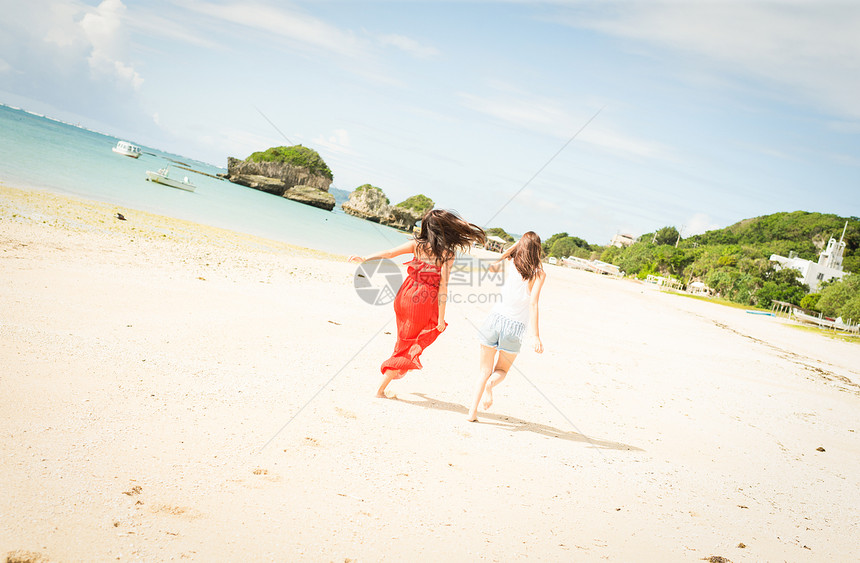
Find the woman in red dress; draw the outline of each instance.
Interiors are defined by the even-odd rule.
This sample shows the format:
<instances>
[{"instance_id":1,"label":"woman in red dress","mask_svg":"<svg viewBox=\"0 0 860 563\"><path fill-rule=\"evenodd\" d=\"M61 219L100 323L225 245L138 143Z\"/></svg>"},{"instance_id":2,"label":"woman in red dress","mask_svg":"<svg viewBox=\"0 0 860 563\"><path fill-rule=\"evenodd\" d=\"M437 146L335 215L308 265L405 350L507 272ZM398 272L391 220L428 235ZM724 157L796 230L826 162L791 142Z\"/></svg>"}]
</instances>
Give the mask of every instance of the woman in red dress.
<instances>
[{"instance_id":1,"label":"woman in red dress","mask_svg":"<svg viewBox=\"0 0 860 563\"><path fill-rule=\"evenodd\" d=\"M447 285L451 267L458 249L465 251L475 242L486 242L485 232L479 227L466 221L451 211L436 209L430 211L423 217L419 234L412 240L400 246L365 257L350 256L349 261L359 263L369 260L388 259L405 254L413 254L413 259L406 263L408 267L407 276L396 295L394 303L397 325L397 340L392 356L382 363L381 369L383 377L377 391L377 397L385 397L385 389L392 380L402 378L409 370L421 369L420 354L446 329L445 310L447 295Z\"/></svg>"}]
</instances>

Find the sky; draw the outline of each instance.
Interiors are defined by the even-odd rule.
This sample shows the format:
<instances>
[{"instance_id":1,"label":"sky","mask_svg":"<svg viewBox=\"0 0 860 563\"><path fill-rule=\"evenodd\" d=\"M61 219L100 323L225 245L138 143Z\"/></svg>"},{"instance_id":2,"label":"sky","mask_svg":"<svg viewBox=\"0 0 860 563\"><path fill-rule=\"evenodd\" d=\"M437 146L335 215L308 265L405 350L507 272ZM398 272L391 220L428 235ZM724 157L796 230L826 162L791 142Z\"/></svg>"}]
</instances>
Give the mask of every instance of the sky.
<instances>
[{"instance_id":1,"label":"sky","mask_svg":"<svg viewBox=\"0 0 860 563\"><path fill-rule=\"evenodd\" d=\"M799 210L860 216L860 2L825 0L672 1L348 1L283 2L223 0L102 0L0 0L0 102L225 168L228 156L242 158L271 146L300 144L317 150L334 173L333 187L349 191L366 182L383 189L394 204L420 192L478 225L520 233L533 229L544 238L562 231L602 245L618 232L638 235L674 225L685 237L765 214Z\"/></svg>"}]
</instances>

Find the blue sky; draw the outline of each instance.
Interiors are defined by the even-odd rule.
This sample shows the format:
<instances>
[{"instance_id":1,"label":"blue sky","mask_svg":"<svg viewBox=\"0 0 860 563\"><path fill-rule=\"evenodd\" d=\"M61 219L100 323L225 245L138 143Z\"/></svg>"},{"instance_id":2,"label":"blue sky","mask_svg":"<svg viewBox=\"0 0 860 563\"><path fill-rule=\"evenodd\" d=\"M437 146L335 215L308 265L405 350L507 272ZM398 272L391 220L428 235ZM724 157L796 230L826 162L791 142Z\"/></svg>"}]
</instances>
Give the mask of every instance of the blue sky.
<instances>
[{"instance_id":1,"label":"blue sky","mask_svg":"<svg viewBox=\"0 0 860 563\"><path fill-rule=\"evenodd\" d=\"M0 101L223 167L228 156L242 157L270 146L299 143L318 150L335 174L334 187L349 190L367 182L382 188L394 203L421 192L483 226L499 226L518 234L531 229L546 237L561 230L602 245L618 232L638 235L672 224L686 236L766 213L801 210L860 216L860 2L808 1L726 1L384 2L148 1L0 0Z\"/></svg>"}]
</instances>

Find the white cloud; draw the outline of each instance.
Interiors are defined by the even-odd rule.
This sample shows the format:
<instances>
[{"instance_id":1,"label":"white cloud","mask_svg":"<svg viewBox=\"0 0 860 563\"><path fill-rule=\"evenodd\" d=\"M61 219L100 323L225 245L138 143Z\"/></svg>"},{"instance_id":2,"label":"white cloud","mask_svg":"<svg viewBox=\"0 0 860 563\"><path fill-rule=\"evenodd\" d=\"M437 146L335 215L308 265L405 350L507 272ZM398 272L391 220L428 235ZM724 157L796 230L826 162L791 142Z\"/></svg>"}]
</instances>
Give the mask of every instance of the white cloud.
<instances>
[{"instance_id":1,"label":"white cloud","mask_svg":"<svg viewBox=\"0 0 860 563\"><path fill-rule=\"evenodd\" d=\"M606 3L616 9L567 18L568 25L596 30L611 35L647 42L665 48L679 56L698 56L710 61L710 69L697 64L695 73L706 69L712 73L769 82L778 91L787 87L807 100L853 118L860 117L860 47L860 4L849 2L760 1L756 2L644 2Z\"/></svg>"},{"instance_id":2,"label":"white cloud","mask_svg":"<svg viewBox=\"0 0 860 563\"><path fill-rule=\"evenodd\" d=\"M168 40L179 41L210 50L217 50L225 48L223 42L219 42L219 37L215 34L208 34L203 31L188 24L186 20L171 13L172 17L164 17L160 12L150 12L138 11L126 22L128 26L147 38L163 38Z\"/></svg>"},{"instance_id":3,"label":"white cloud","mask_svg":"<svg viewBox=\"0 0 860 563\"><path fill-rule=\"evenodd\" d=\"M521 127L527 130L567 140L578 131L583 130L576 140L601 148L637 157L672 159L671 152L668 148L654 141L639 139L613 129L604 123L592 123L583 129L590 116L572 114L563 108L560 102L544 98L524 95L497 97L490 97L461 93L460 98L465 106L475 111Z\"/></svg>"},{"instance_id":4,"label":"white cloud","mask_svg":"<svg viewBox=\"0 0 860 563\"><path fill-rule=\"evenodd\" d=\"M526 100L498 99L461 92L460 97L466 107L479 112L533 131L545 132L561 120L567 120L568 114L550 102L537 100Z\"/></svg>"},{"instance_id":5,"label":"white cloud","mask_svg":"<svg viewBox=\"0 0 860 563\"><path fill-rule=\"evenodd\" d=\"M540 212L548 212L557 213L562 209L558 202L539 196L533 189L525 189L518 194L511 203L511 208L515 210L518 205L523 205Z\"/></svg>"},{"instance_id":6,"label":"white cloud","mask_svg":"<svg viewBox=\"0 0 860 563\"><path fill-rule=\"evenodd\" d=\"M75 22L86 8L78 3L72 2L67 3L59 2L43 2L41 6L35 5L36 10L32 13L25 16L28 20L28 27L35 35L44 34L41 38L46 42L65 49L85 48L86 42L79 27ZM36 18L47 24L47 29L44 33L39 27L31 26ZM42 12L46 17L42 18L37 12Z\"/></svg>"},{"instance_id":7,"label":"white cloud","mask_svg":"<svg viewBox=\"0 0 860 563\"><path fill-rule=\"evenodd\" d=\"M684 237L688 237L694 235L701 234L707 231L720 228L720 225L711 220L707 214L699 212L693 215L685 221L681 235Z\"/></svg>"},{"instance_id":8,"label":"white cloud","mask_svg":"<svg viewBox=\"0 0 860 563\"><path fill-rule=\"evenodd\" d=\"M832 159L832 161L842 165L856 167L860 167L860 159L856 155L848 154L832 154L828 157Z\"/></svg>"},{"instance_id":9,"label":"white cloud","mask_svg":"<svg viewBox=\"0 0 860 563\"><path fill-rule=\"evenodd\" d=\"M39 60L39 67L55 64L63 75L73 75L80 71L79 66L84 62L93 74L112 78L121 85L139 89L144 79L124 57L127 40L127 30L124 24L127 9L121 0L104 0L95 8L76 2L46 1L42 0L21 7L12 17L20 20L16 42L25 42ZM34 69L26 57L20 58L16 65L32 75Z\"/></svg>"},{"instance_id":10,"label":"white cloud","mask_svg":"<svg viewBox=\"0 0 860 563\"><path fill-rule=\"evenodd\" d=\"M416 57L425 59L434 57L439 55L439 51L435 47L422 45L417 41L408 37L396 34L386 34L377 36L377 41L384 46L392 46Z\"/></svg>"},{"instance_id":11,"label":"white cloud","mask_svg":"<svg viewBox=\"0 0 860 563\"><path fill-rule=\"evenodd\" d=\"M831 122L827 124L827 128L831 131L846 134L856 134L860 133L860 120L855 121L843 121Z\"/></svg>"},{"instance_id":12,"label":"white cloud","mask_svg":"<svg viewBox=\"0 0 860 563\"><path fill-rule=\"evenodd\" d=\"M245 29L250 29L253 35L259 31L266 50L278 49L270 44L272 39L288 42L290 56L297 54L313 58L329 56L346 71L362 76L371 83L402 87L403 83L385 70L379 68L379 51L373 43L373 39L339 27L294 8L258 2L247 3L241 2L216 3L192 0L182 5L195 14L188 15L196 21L200 15L207 16L216 24L209 31L217 36L235 35L238 27L246 36ZM399 46L427 53L427 48L404 37Z\"/></svg>"},{"instance_id":13,"label":"white cloud","mask_svg":"<svg viewBox=\"0 0 860 563\"><path fill-rule=\"evenodd\" d=\"M123 27L123 19L126 9L125 5L119 0L103 0L96 9L85 14L79 23L91 46L91 50L88 61L94 71L117 76L121 82L129 84L135 89L139 89L143 82L142 78L133 67L121 60L125 35Z\"/></svg>"},{"instance_id":14,"label":"white cloud","mask_svg":"<svg viewBox=\"0 0 860 563\"><path fill-rule=\"evenodd\" d=\"M8 72L12 70L12 66L7 62L4 59L0 58L0 73L3 73Z\"/></svg>"},{"instance_id":15,"label":"white cloud","mask_svg":"<svg viewBox=\"0 0 860 563\"><path fill-rule=\"evenodd\" d=\"M794 158L793 156L785 152L785 151L765 146L750 145L741 143L740 145L743 149L770 157L785 160Z\"/></svg>"},{"instance_id":16,"label":"white cloud","mask_svg":"<svg viewBox=\"0 0 860 563\"><path fill-rule=\"evenodd\" d=\"M239 2L220 4L201 2L192 2L187 4L187 8L223 21L229 27L233 27L237 24L262 31L306 45L351 58L361 56L367 49L366 43L348 31L344 31L319 19L294 9L272 6L260 3L251 3Z\"/></svg>"},{"instance_id":17,"label":"white cloud","mask_svg":"<svg viewBox=\"0 0 860 563\"><path fill-rule=\"evenodd\" d=\"M337 129L328 137L321 135L313 139L313 143L317 146L326 149L330 152L342 154L354 154L350 146L350 141L348 132L343 129Z\"/></svg>"},{"instance_id":18,"label":"white cloud","mask_svg":"<svg viewBox=\"0 0 860 563\"><path fill-rule=\"evenodd\" d=\"M614 151L647 158L672 159L669 149L663 145L653 141L633 138L607 128L596 128L586 128L578 139Z\"/></svg>"}]
</instances>

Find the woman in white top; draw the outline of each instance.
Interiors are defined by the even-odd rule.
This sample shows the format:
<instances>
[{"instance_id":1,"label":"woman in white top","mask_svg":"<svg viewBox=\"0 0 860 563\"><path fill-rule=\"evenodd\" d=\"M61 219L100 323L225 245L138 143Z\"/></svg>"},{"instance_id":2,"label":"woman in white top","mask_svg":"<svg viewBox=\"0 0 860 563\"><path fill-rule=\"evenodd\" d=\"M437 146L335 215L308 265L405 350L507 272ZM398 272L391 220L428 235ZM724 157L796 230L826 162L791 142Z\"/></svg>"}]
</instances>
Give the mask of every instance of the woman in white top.
<instances>
[{"instance_id":1,"label":"woman in white top","mask_svg":"<svg viewBox=\"0 0 860 563\"><path fill-rule=\"evenodd\" d=\"M501 301L494 306L479 332L479 339L481 343L480 370L472 406L468 414L468 421L477 421L477 411L482 395L484 409L489 409L493 403L492 389L504 379L521 348L523 338L529 324L533 328L535 353L543 353L543 348L539 334L539 314L538 305L541 289L546 278L541 261L541 239L536 233L529 231L516 243L504 252L501 258L489 268L496 272L507 260L515 267L506 269Z\"/></svg>"}]
</instances>

